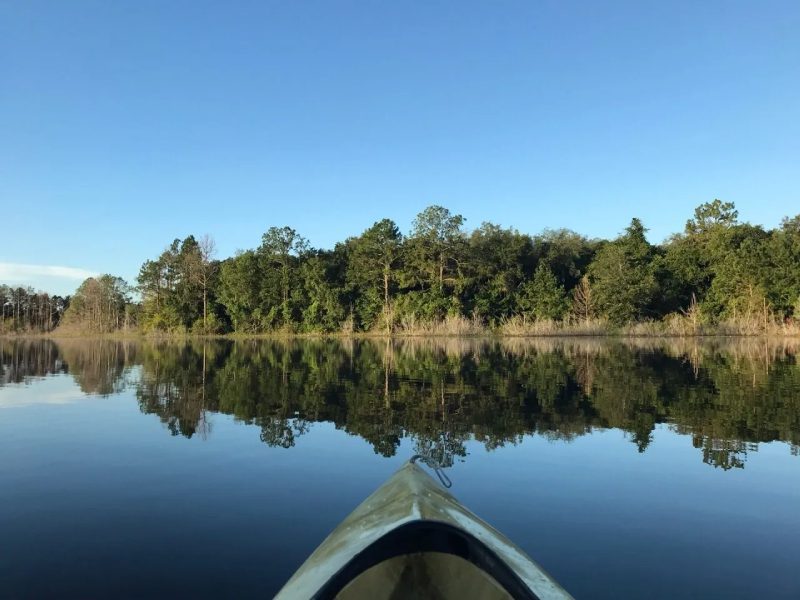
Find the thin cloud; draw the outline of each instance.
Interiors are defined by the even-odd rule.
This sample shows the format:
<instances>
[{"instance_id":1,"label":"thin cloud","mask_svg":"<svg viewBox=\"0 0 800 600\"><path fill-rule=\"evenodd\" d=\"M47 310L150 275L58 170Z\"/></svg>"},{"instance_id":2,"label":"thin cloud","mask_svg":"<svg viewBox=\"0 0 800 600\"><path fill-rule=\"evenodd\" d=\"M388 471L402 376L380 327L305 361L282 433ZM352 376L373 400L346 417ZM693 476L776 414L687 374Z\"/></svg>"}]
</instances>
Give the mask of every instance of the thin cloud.
<instances>
[{"instance_id":1,"label":"thin cloud","mask_svg":"<svg viewBox=\"0 0 800 600\"><path fill-rule=\"evenodd\" d=\"M89 277L97 276L96 272L91 271L84 269L62 266L44 265L36 265L0 262L0 281L20 281L24 282L39 278L54 278L81 281Z\"/></svg>"},{"instance_id":2,"label":"thin cloud","mask_svg":"<svg viewBox=\"0 0 800 600\"><path fill-rule=\"evenodd\" d=\"M78 390L71 390L55 391L47 393L43 393L39 387L23 387L25 384L12 384L14 387L23 389L16 389L7 397L0 399L0 410L10 408L18 408L43 404L54 405L62 405L84 400L93 396L85 396ZM38 390L37 395L24 393L28 390Z\"/></svg>"}]
</instances>

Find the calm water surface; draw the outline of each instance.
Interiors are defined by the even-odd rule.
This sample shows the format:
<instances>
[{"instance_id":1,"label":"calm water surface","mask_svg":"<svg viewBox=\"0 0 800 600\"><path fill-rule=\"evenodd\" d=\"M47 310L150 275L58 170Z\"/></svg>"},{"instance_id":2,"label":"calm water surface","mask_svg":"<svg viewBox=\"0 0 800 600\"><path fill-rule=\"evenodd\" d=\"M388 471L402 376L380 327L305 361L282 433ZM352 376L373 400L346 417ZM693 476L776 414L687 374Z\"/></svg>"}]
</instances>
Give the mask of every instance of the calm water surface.
<instances>
[{"instance_id":1,"label":"calm water surface","mask_svg":"<svg viewBox=\"0 0 800 600\"><path fill-rule=\"evenodd\" d=\"M415 452L425 451L447 464L457 498L509 536L578 597L800 598L800 368L795 347L751 341L696 342L510 341L452 340L404 342L270 341L167 343L0 340L0 594L4 597L270 597L342 518Z\"/></svg>"}]
</instances>

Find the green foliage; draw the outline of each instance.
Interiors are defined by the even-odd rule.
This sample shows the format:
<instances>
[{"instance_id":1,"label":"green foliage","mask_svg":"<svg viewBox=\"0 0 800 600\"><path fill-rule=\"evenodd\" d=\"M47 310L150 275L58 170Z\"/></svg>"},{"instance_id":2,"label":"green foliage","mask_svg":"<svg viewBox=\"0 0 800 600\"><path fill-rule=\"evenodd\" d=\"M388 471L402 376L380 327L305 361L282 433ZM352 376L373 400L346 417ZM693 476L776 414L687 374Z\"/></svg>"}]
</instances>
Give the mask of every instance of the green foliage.
<instances>
[{"instance_id":1,"label":"green foliage","mask_svg":"<svg viewBox=\"0 0 800 600\"><path fill-rule=\"evenodd\" d=\"M518 304L524 315L540 320L560 320L567 312L569 305L565 291L554 274L546 264L540 263L536 270L532 279L524 284L518 298Z\"/></svg>"},{"instance_id":2,"label":"green foliage","mask_svg":"<svg viewBox=\"0 0 800 600\"><path fill-rule=\"evenodd\" d=\"M535 251L541 261L545 262L556 277L568 290L575 287L587 269L593 258L598 244L572 231L564 229L558 230L547 230L534 239Z\"/></svg>"},{"instance_id":3,"label":"green foliage","mask_svg":"<svg viewBox=\"0 0 800 600\"><path fill-rule=\"evenodd\" d=\"M793 315L795 319L800 319L800 214L790 219L785 217L779 230L771 231L767 252L771 259L771 266L768 274L770 283L770 298L778 312L788 315Z\"/></svg>"},{"instance_id":4,"label":"green foliage","mask_svg":"<svg viewBox=\"0 0 800 600\"><path fill-rule=\"evenodd\" d=\"M364 300L358 303L359 321L369 329L382 324L390 333L393 325L392 301L397 285L397 273L401 262L403 237L395 223L387 218L377 222L359 237L350 240L350 255L347 267L347 279L350 284ZM382 297L382 303L375 300Z\"/></svg>"},{"instance_id":5,"label":"green foliage","mask_svg":"<svg viewBox=\"0 0 800 600\"><path fill-rule=\"evenodd\" d=\"M281 295L280 304L280 322L285 327L291 327L295 322L295 315L298 307L295 301L300 295L300 283L297 276L302 259L309 251L309 243L293 229L289 227L271 227L262 237L262 243L258 251L266 274L276 270L280 281L279 287ZM275 309L270 293L262 294L262 304L266 304L265 311L269 314Z\"/></svg>"},{"instance_id":6,"label":"green foliage","mask_svg":"<svg viewBox=\"0 0 800 600\"><path fill-rule=\"evenodd\" d=\"M96 278L92 277L85 280L72 297L70 304L64 315L64 325L93 333L106 333L121 329L126 329L134 324L129 319L131 313L128 309L130 302L130 289L127 283L120 278L105 274Z\"/></svg>"},{"instance_id":7,"label":"green foliage","mask_svg":"<svg viewBox=\"0 0 800 600\"><path fill-rule=\"evenodd\" d=\"M213 294L215 267L194 236L189 236L183 240L175 239L156 260L146 261L142 266L137 278L138 290L142 297L142 307L141 326L145 331L156 331L173 332L191 330L198 318L203 318L210 291L213 305Z\"/></svg>"},{"instance_id":8,"label":"green foliage","mask_svg":"<svg viewBox=\"0 0 800 600\"><path fill-rule=\"evenodd\" d=\"M214 312L207 315L205 320L200 316L191 327L190 332L194 335L211 335L220 334L225 332L225 328L224 324Z\"/></svg>"},{"instance_id":9,"label":"green foliage","mask_svg":"<svg viewBox=\"0 0 800 600\"><path fill-rule=\"evenodd\" d=\"M763 231L758 230L758 234L746 237L738 246L731 243L729 249L722 258L712 265L714 277L704 304L706 311L713 315L728 318L743 317L748 318L756 312L761 312L768 299L767 294L771 286L767 277L772 259L769 251L767 238Z\"/></svg>"},{"instance_id":10,"label":"green foliage","mask_svg":"<svg viewBox=\"0 0 800 600\"><path fill-rule=\"evenodd\" d=\"M220 302L230 318L235 331L245 333L253 333L262 329L265 324L261 319L261 310L260 293L262 282L261 264L255 251L247 251L225 261L221 264L217 294Z\"/></svg>"},{"instance_id":11,"label":"green foliage","mask_svg":"<svg viewBox=\"0 0 800 600\"><path fill-rule=\"evenodd\" d=\"M416 320L433 321L444 319L453 307L453 300L436 288L420 291L411 291L398 298L396 304L397 320L406 322Z\"/></svg>"},{"instance_id":12,"label":"green foliage","mask_svg":"<svg viewBox=\"0 0 800 600\"><path fill-rule=\"evenodd\" d=\"M634 218L622 236L600 248L590 268L590 277L596 303L600 313L615 324L620 325L641 319L646 316L658 290L653 261L654 249L645 238L645 229L639 220Z\"/></svg>"},{"instance_id":13,"label":"green foliage","mask_svg":"<svg viewBox=\"0 0 800 600\"><path fill-rule=\"evenodd\" d=\"M331 332L339 330L345 317L344 309L339 297L339 291L336 286L331 283L331 278L326 269L326 255L318 254L309 257L300 267L300 278L303 284L303 297L299 304L303 306L300 323L304 331L316 331Z\"/></svg>"},{"instance_id":14,"label":"green foliage","mask_svg":"<svg viewBox=\"0 0 800 600\"><path fill-rule=\"evenodd\" d=\"M693 294L696 298L703 299L706 295L714 275L709 269L708 259L699 241L693 236L674 236L667 245L663 254L659 259L657 272L662 295L662 308L665 313L673 312L687 307Z\"/></svg>"},{"instance_id":15,"label":"green foliage","mask_svg":"<svg viewBox=\"0 0 800 600\"><path fill-rule=\"evenodd\" d=\"M727 202L723 202L716 198L712 203L705 203L696 208L694 212L694 218L687 221L686 228L686 233L692 235L701 235L710 233L723 228L731 227L737 223L738 212L735 208L733 203Z\"/></svg>"},{"instance_id":16,"label":"green foliage","mask_svg":"<svg viewBox=\"0 0 800 600\"><path fill-rule=\"evenodd\" d=\"M464 304L469 310L488 323L496 324L515 313L517 291L525 280L535 262L533 244L531 238L513 229L504 229L492 223L484 223L470 235L467 260Z\"/></svg>"},{"instance_id":17,"label":"green foliage","mask_svg":"<svg viewBox=\"0 0 800 600\"><path fill-rule=\"evenodd\" d=\"M419 286L423 289L438 288L440 293L445 293L446 288L451 289L457 285L461 276L460 265L466 246L465 236L461 228L465 219L460 215L454 215L446 208L434 205L423 210L415 219L407 248L408 282Z\"/></svg>"},{"instance_id":18,"label":"green foliage","mask_svg":"<svg viewBox=\"0 0 800 600\"><path fill-rule=\"evenodd\" d=\"M659 320L672 332L699 331L699 326L734 326L725 331L759 332L800 318L800 215L786 219L774 230L739 222L734 204L715 200L697 207L683 231L656 247L647 240L643 224L635 218L620 236L612 241L590 240L570 230L546 230L535 237L488 222L466 233L463 217L441 206L430 206L418 214L407 237L390 218L379 220L360 235L343 241L329 251L312 249L307 240L291 227L271 227L263 234L260 246L220 261L212 260L213 244L209 237L176 239L157 257L142 264L137 280L140 305L116 298L101 317L89 317L87 297L96 298L104 295L93 288L100 280L81 289L70 320L97 331L137 325L144 332L222 333L375 331L390 334L398 327L408 332L418 326L430 332L446 321L452 325L468 323L470 330L506 327L513 321L525 323L564 320L569 312L569 325L609 322L619 326ZM61 322L69 300L0 285L0 331L47 331Z\"/></svg>"},{"instance_id":19,"label":"green foliage","mask_svg":"<svg viewBox=\"0 0 800 600\"><path fill-rule=\"evenodd\" d=\"M70 296L62 297L35 290L29 287L13 287L0 284L0 334L28 332L49 332L60 324L70 303Z\"/></svg>"}]
</instances>

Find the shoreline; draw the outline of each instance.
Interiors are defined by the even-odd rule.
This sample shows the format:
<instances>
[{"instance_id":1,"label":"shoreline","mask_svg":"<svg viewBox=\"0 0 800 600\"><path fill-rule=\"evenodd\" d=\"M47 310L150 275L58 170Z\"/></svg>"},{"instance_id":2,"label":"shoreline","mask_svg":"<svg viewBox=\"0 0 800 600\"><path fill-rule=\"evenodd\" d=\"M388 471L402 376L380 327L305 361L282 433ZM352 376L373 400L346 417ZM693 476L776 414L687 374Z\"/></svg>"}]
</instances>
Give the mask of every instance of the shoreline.
<instances>
[{"instance_id":1,"label":"shoreline","mask_svg":"<svg viewBox=\"0 0 800 600\"><path fill-rule=\"evenodd\" d=\"M70 339L87 340L103 339L107 340L158 341L225 340L237 341L256 340L295 340L309 339L368 340L447 339L501 340L508 339L607 339L611 340L634 339L699 339L716 340L729 339L800 340L800 333L698 333L694 334L625 332L585 333L580 332L512 334L487 331L483 333L395 333L391 334L363 332L359 333L270 333L242 334L238 333L218 334L118 333L61 333L57 332L35 333L0 333L0 340L41 339L66 340Z\"/></svg>"}]
</instances>

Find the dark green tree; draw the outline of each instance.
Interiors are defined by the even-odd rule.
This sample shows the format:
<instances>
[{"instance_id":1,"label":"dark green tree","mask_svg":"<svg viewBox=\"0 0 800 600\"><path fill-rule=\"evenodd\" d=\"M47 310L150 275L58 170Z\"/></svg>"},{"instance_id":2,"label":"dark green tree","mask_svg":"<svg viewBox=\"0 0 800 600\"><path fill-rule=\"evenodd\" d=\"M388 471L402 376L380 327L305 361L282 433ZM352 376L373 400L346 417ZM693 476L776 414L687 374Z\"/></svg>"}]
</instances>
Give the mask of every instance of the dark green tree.
<instances>
[{"instance_id":1,"label":"dark green tree","mask_svg":"<svg viewBox=\"0 0 800 600\"><path fill-rule=\"evenodd\" d=\"M297 284L294 277L299 267L302 258L309 250L309 243L293 229L285 226L280 228L272 226L262 237L262 243L258 251L264 264L267 269L277 269L280 274L281 306L281 321L285 327L294 321L291 301L292 293Z\"/></svg>"},{"instance_id":2,"label":"dark green tree","mask_svg":"<svg viewBox=\"0 0 800 600\"><path fill-rule=\"evenodd\" d=\"M351 240L351 251L348 269L348 278L363 294L379 294L382 298L382 320L387 333L391 333L393 322L391 301L401 261L403 237L395 223L387 218L375 223L359 237ZM366 315L369 325L376 324L375 313Z\"/></svg>"},{"instance_id":3,"label":"dark green tree","mask_svg":"<svg viewBox=\"0 0 800 600\"><path fill-rule=\"evenodd\" d=\"M738 213L733 203L727 202L723 202L716 198L713 202L703 204L697 207L694 212L694 218L687 221L686 228L686 233L690 235L702 235L712 232L717 229L731 227L737 224Z\"/></svg>"},{"instance_id":4,"label":"dark green tree","mask_svg":"<svg viewBox=\"0 0 800 600\"><path fill-rule=\"evenodd\" d=\"M297 298L297 304L302 306L301 325L304 330L329 332L338 331L346 317L340 298L341 289L329 272L331 266L331 253L317 252L308 255L302 263L299 269L299 276L303 283L302 298Z\"/></svg>"},{"instance_id":5,"label":"dark green tree","mask_svg":"<svg viewBox=\"0 0 800 600\"><path fill-rule=\"evenodd\" d=\"M645 237L645 229L639 219L634 218L626 229L624 234L615 240L601 247L590 267L590 278L596 304L599 311L613 323L620 325L649 316L649 310L658 289L653 266L654 250Z\"/></svg>"},{"instance_id":6,"label":"dark green tree","mask_svg":"<svg viewBox=\"0 0 800 600\"><path fill-rule=\"evenodd\" d=\"M523 285L518 298L519 306L525 316L530 316L538 320L559 320L563 318L569 307L565 290L549 267L542 262L537 268L532 279L528 281Z\"/></svg>"},{"instance_id":7,"label":"dark green tree","mask_svg":"<svg viewBox=\"0 0 800 600\"><path fill-rule=\"evenodd\" d=\"M444 291L446 283L453 285L458 277L459 264L464 246L464 234L461 228L465 219L460 215L454 215L447 209L437 205L426 207L415 219L409 241L409 264L415 270L418 280L429 289L437 288L440 292Z\"/></svg>"},{"instance_id":8,"label":"dark green tree","mask_svg":"<svg viewBox=\"0 0 800 600\"><path fill-rule=\"evenodd\" d=\"M775 230L771 233L768 245L768 252L771 258L770 287L770 295L776 308L783 314L800 321L800 214L791 219L787 217L782 221L780 229Z\"/></svg>"},{"instance_id":9,"label":"dark green tree","mask_svg":"<svg viewBox=\"0 0 800 600\"><path fill-rule=\"evenodd\" d=\"M530 236L520 233L514 229L506 229L491 223L484 223L469 236L468 263L464 269L467 280L463 302L466 309L476 314L483 320L491 324L497 324L517 311L517 294L520 287L532 270L535 260L533 253L533 245Z\"/></svg>"},{"instance_id":10,"label":"dark green tree","mask_svg":"<svg viewBox=\"0 0 800 600\"><path fill-rule=\"evenodd\" d=\"M272 324L265 320L262 311L261 290L264 279L259 255L254 251L239 252L239 254L222 262L220 266L218 283L215 292L221 304L229 318L235 331L243 333L256 333L267 328Z\"/></svg>"}]
</instances>

